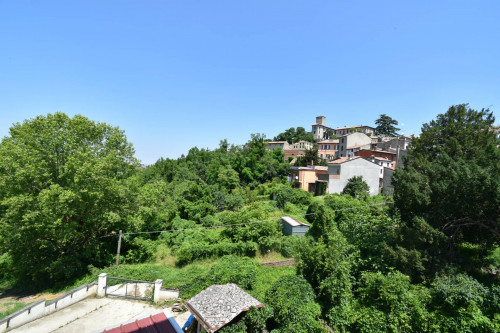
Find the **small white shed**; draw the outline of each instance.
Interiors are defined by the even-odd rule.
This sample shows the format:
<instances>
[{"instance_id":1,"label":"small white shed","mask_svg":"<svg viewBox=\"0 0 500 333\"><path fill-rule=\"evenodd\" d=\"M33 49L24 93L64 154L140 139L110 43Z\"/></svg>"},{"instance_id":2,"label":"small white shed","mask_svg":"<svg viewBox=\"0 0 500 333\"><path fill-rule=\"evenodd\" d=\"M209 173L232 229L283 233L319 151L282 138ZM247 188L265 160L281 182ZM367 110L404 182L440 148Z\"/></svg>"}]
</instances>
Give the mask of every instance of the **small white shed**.
<instances>
[{"instance_id":1,"label":"small white shed","mask_svg":"<svg viewBox=\"0 0 500 333\"><path fill-rule=\"evenodd\" d=\"M291 217L287 216L285 216L281 218L281 219L283 227L283 234L286 235L295 235L304 236L307 231L308 229L309 231L310 226L306 224L296 220Z\"/></svg>"}]
</instances>

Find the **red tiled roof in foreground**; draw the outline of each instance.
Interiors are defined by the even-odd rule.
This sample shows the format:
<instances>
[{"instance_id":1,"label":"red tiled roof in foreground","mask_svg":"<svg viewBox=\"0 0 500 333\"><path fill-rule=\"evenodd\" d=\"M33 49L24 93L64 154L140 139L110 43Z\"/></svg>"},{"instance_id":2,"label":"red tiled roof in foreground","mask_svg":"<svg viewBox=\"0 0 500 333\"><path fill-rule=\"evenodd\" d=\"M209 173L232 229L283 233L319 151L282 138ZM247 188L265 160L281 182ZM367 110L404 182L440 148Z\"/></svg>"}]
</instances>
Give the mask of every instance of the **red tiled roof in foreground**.
<instances>
[{"instance_id":1,"label":"red tiled roof in foreground","mask_svg":"<svg viewBox=\"0 0 500 333\"><path fill-rule=\"evenodd\" d=\"M162 311L160 313L141 319L135 321L127 324L121 324L120 326L107 330L103 330L103 333L177 333L182 332L176 322L172 323L166 316Z\"/></svg>"}]
</instances>

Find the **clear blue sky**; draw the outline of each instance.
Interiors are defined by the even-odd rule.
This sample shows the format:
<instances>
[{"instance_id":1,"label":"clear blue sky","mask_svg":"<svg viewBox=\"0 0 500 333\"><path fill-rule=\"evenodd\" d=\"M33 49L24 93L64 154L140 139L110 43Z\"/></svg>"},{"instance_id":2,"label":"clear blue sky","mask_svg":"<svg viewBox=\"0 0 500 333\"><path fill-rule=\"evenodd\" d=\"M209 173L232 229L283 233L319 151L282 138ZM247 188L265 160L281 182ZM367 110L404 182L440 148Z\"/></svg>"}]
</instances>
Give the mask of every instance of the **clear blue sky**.
<instances>
[{"instance_id":1,"label":"clear blue sky","mask_svg":"<svg viewBox=\"0 0 500 333\"><path fill-rule=\"evenodd\" d=\"M500 106L500 1L434 1L361 1L351 0L299 1L216 1L126 1L100 1L0 0L0 137L7 135L11 124L38 115L61 111L70 115L79 114L120 127L135 146L136 156L145 163L154 163L159 157L178 157L194 146L214 149L224 137L231 143L240 144L246 142L252 133L264 133L271 138L287 128L301 126L310 131L316 115L325 115L329 126L371 124L383 112L400 121L404 134L418 134L422 124L429 121L453 104L468 103L474 108L488 107L496 112Z\"/></svg>"}]
</instances>

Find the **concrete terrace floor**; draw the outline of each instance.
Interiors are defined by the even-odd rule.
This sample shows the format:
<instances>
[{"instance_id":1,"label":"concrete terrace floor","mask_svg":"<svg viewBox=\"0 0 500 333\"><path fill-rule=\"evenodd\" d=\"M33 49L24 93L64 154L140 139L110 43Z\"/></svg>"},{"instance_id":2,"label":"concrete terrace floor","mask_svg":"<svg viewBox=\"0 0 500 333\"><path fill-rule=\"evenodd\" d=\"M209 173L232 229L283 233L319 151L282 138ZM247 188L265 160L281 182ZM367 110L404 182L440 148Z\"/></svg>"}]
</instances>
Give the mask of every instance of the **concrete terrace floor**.
<instances>
[{"instance_id":1,"label":"concrete terrace floor","mask_svg":"<svg viewBox=\"0 0 500 333\"><path fill-rule=\"evenodd\" d=\"M106 328L110 328L126 322L145 317L151 314L157 313L165 309L169 316L177 316L179 325L182 327L190 313L179 314L171 312L168 307L163 308L154 306L151 303L113 298L91 298L86 299L46 316L12 330L9 332L20 333L43 333L92 332L101 331Z\"/></svg>"}]
</instances>

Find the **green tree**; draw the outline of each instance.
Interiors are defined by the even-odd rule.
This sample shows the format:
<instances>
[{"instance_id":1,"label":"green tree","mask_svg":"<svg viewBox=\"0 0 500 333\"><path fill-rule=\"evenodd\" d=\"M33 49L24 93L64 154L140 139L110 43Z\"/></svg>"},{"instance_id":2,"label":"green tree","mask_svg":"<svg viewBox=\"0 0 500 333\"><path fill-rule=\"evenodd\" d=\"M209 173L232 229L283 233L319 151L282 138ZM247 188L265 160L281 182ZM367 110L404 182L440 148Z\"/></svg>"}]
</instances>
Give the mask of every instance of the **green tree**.
<instances>
[{"instance_id":1,"label":"green tree","mask_svg":"<svg viewBox=\"0 0 500 333\"><path fill-rule=\"evenodd\" d=\"M396 170L394 177L394 201L402 217L401 238L401 246L410 251L417 250L425 261L431 277L435 268L443 267L443 262L456 262L460 257L457 247L461 244L469 243L477 245L478 251L492 250L500 239L500 153L494 133L490 129L494 122L493 113L488 110L475 111L464 104L450 107L448 111L422 127L422 134L412 142L404 168Z\"/></svg>"},{"instance_id":2,"label":"green tree","mask_svg":"<svg viewBox=\"0 0 500 333\"><path fill-rule=\"evenodd\" d=\"M484 302L488 295L488 289L469 276L464 274L459 274L439 277L432 283L431 294L432 295L431 308L436 319L436 325L441 330L448 332L498 332L499 325L497 324L496 329L489 318L485 316L482 310ZM497 306L497 315L498 313L498 303Z\"/></svg>"},{"instance_id":3,"label":"green tree","mask_svg":"<svg viewBox=\"0 0 500 333\"><path fill-rule=\"evenodd\" d=\"M323 332L324 330L319 322L320 310L319 306L315 301L315 294L310 284L301 276L296 276L290 275L281 277L266 293L266 300L268 305L273 309L275 326L283 332Z\"/></svg>"},{"instance_id":4,"label":"green tree","mask_svg":"<svg viewBox=\"0 0 500 333\"><path fill-rule=\"evenodd\" d=\"M306 130L302 127L297 127L296 129L292 127L274 137L275 142L276 141L286 141L291 144L294 143L298 142L302 140L314 143L315 141L312 133L310 132L306 132Z\"/></svg>"},{"instance_id":5,"label":"green tree","mask_svg":"<svg viewBox=\"0 0 500 333\"><path fill-rule=\"evenodd\" d=\"M355 198L364 198L368 196L370 188L369 188L368 184L364 181L362 176L354 176L348 180L348 182L344 188L342 194L346 194L351 196Z\"/></svg>"},{"instance_id":6,"label":"green tree","mask_svg":"<svg viewBox=\"0 0 500 333\"><path fill-rule=\"evenodd\" d=\"M334 134L334 131L330 129L326 129L324 133L323 134L323 139L335 139L339 138Z\"/></svg>"},{"instance_id":7,"label":"green tree","mask_svg":"<svg viewBox=\"0 0 500 333\"><path fill-rule=\"evenodd\" d=\"M327 166L326 161L318 156L318 148L317 144L314 144L313 148L304 150L306 151L304 156L299 156L294 164L294 166L303 166L314 165L318 165Z\"/></svg>"},{"instance_id":8,"label":"green tree","mask_svg":"<svg viewBox=\"0 0 500 333\"><path fill-rule=\"evenodd\" d=\"M401 130L394 125L398 125L398 121L385 114L381 114L377 120L375 122L376 126L375 130L375 134L378 135L396 136L397 135L397 131Z\"/></svg>"},{"instance_id":9,"label":"green tree","mask_svg":"<svg viewBox=\"0 0 500 333\"><path fill-rule=\"evenodd\" d=\"M239 176L237 172L231 168L229 167L225 167L227 168L221 168L219 173L218 176L218 180L221 186L222 186L227 189L232 189L236 188L239 184Z\"/></svg>"},{"instance_id":10,"label":"green tree","mask_svg":"<svg viewBox=\"0 0 500 333\"><path fill-rule=\"evenodd\" d=\"M410 278L397 271L393 271L385 275L379 272L362 272L357 291L360 308L356 317L355 331L368 332L374 332L378 331L389 332L410 332L415 331L424 332L429 330L429 323L430 317L425 305L429 299L427 288L413 286L410 282Z\"/></svg>"},{"instance_id":11,"label":"green tree","mask_svg":"<svg viewBox=\"0 0 500 333\"><path fill-rule=\"evenodd\" d=\"M97 123L79 115L71 118L62 113L55 113L14 124L10 129L10 135L3 138L0 145L0 252L8 253L12 258L12 272L18 279L49 284L76 276L86 270L89 264L97 265L108 264L112 261L112 252L117 244L100 237L123 228L133 200L124 181L134 172L136 161L133 156L134 150L121 130L103 123Z\"/></svg>"},{"instance_id":12,"label":"green tree","mask_svg":"<svg viewBox=\"0 0 500 333\"><path fill-rule=\"evenodd\" d=\"M277 192L276 195L276 206L282 210L284 209L286 203L290 201L293 195L293 191L291 187L286 185L280 187Z\"/></svg>"}]
</instances>

